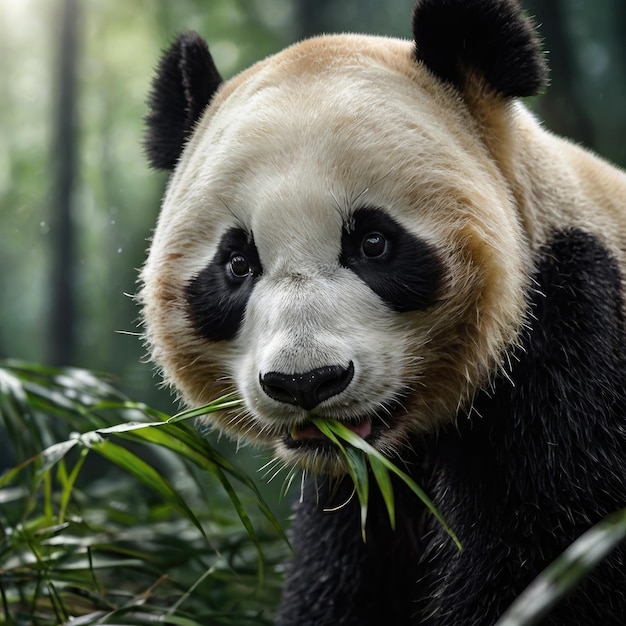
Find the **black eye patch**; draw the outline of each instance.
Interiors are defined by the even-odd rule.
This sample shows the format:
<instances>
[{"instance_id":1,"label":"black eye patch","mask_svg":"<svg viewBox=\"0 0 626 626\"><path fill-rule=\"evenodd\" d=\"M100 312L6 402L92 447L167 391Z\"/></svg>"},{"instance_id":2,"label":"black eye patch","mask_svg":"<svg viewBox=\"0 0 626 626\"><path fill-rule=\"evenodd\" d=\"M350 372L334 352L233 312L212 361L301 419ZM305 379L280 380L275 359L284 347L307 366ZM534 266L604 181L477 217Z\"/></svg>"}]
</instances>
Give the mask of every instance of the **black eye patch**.
<instances>
[{"instance_id":1,"label":"black eye patch","mask_svg":"<svg viewBox=\"0 0 626 626\"><path fill-rule=\"evenodd\" d=\"M341 245L340 264L351 270L365 282L371 290L381 298L393 309L399 312L425 309L435 302L437 291L441 283L443 272L443 266L432 246L409 232L382 209L372 208L362 208L354 212L349 222L345 224L342 232Z\"/></svg>"},{"instance_id":2,"label":"black eye patch","mask_svg":"<svg viewBox=\"0 0 626 626\"><path fill-rule=\"evenodd\" d=\"M189 319L200 335L212 341L231 340L236 334L242 322L247 304L257 278L262 274L262 268L253 237L240 228L231 228L222 237L217 252L209 264L186 285L185 292Z\"/></svg>"}]
</instances>

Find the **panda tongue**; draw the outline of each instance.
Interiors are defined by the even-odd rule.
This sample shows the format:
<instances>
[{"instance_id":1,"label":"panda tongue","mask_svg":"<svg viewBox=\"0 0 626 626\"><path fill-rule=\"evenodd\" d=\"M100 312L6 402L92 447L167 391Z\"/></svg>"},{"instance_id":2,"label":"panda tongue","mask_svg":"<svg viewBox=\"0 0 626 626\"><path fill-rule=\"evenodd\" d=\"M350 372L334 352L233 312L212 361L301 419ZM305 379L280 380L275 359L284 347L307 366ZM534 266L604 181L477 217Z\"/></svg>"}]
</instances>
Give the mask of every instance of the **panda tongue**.
<instances>
[{"instance_id":1,"label":"panda tongue","mask_svg":"<svg viewBox=\"0 0 626 626\"><path fill-rule=\"evenodd\" d=\"M308 424L296 430L298 431L294 433L294 439L300 440L319 439L324 437L321 432L314 424ZM346 422L342 422L343 425L350 430L363 439L367 438L372 433L372 425L370 420L365 420L357 424Z\"/></svg>"},{"instance_id":2,"label":"panda tongue","mask_svg":"<svg viewBox=\"0 0 626 626\"><path fill-rule=\"evenodd\" d=\"M356 434L363 439L366 439L372 432L372 425L370 420L365 420L357 424L345 424L347 428Z\"/></svg>"}]
</instances>

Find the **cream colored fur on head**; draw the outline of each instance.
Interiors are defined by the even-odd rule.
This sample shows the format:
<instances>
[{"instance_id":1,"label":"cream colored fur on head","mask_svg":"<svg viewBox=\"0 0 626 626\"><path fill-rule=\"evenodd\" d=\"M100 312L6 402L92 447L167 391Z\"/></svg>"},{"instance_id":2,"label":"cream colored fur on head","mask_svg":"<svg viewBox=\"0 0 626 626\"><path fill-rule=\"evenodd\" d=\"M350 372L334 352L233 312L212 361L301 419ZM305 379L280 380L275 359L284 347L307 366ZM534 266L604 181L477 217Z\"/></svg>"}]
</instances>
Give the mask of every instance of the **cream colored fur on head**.
<instances>
[{"instance_id":1,"label":"cream colored fur on head","mask_svg":"<svg viewBox=\"0 0 626 626\"><path fill-rule=\"evenodd\" d=\"M346 390L317 406L315 415L351 421L372 413L398 399L402 405L375 444L385 452L399 448L411 432L428 430L453 419L459 407L468 407L477 388L507 364L506 354L516 342L529 313L525 306L534 251L552 225L587 222L588 209L597 202L612 207L610 193L592 191L620 184L624 198L624 181L594 158L544 132L522 106L497 97L480 86L464 96L438 80L413 59L410 42L358 36L331 36L305 41L263 61L223 85L200 121L169 184L148 259L142 274L144 315L152 356L189 406L200 406L233 389L244 398L246 410L217 416L217 425L235 436L272 445L283 458L314 467L319 461L313 451L287 449L282 441L293 426L311 418L302 408L274 401L260 389L259 374L267 371L302 372L329 364L354 364L354 378ZM352 211L362 207L381 207L406 229L432 246L445 267L436 303L421 311L401 313L392 310L353 272L339 264L342 228ZM249 300L242 325L234 340L212 342L199 336L188 315L184 287L211 261L223 234L234 226L252 233L264 270ZM593 232L614 232L612 246L618 255L621 236L608 212L605 224L590 225Z\"/></svg>"}]
</instances>

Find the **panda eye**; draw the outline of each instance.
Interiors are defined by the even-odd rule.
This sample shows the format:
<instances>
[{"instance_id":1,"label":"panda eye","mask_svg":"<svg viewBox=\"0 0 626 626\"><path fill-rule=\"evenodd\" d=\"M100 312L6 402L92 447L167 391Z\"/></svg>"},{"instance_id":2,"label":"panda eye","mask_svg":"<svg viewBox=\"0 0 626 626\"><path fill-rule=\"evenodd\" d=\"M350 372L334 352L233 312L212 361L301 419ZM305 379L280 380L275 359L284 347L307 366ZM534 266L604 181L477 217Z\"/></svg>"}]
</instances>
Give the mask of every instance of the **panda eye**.
<instances>
[{"instance_id":1,"label":"panda eye","mask_svg":"<svg viewBox=\"0 0 626 626\"><path fill-rule=\"evenodd\" d=\"M189 319L198 335L212 341L220 341L229 340L235 337L243 321L249 299L256 286L257 280L264 272L252 234L240 228L232 227L223 234L213 257L197 275L190 279L185 288L185 294Z\"/></svg>"},{"instance_id":2,"label":"panda eye","mask_svg":"<svg viewBox=\"0 0 626 626\"><path fill-rule=\"evenodd\" d=\"M341 251L339 257L339 266L351 270L378 296L395 311L402 312L422 310L436 303L438 291L441 285L444 267L436 248L400 224L385 209L364 207L356 210L344 224L341 235Z\"/></svg>"},{"instance_id":3,"label":"panda eye","mask_svg":"<svg viewBox=\"0 0 626 626\"><path fill-rule=\"evenodd\" d=\"M362 241L361 248L364 255L369 258L379 258L387 251L387 242L384 236L377 232L372 232L365 236Z\"/></svg>"},{"instance_id":4,"label":"panda eye","mask_svg":"<svg viewBox=\"0 0 626 626\"><path fill-rule=\"evenodd\" d=\"M230 259L229 264L230 270L236 278L244 278L250 274L251 272L250 264L244 256L240 254L233 254Z\"/></svg>"}]
</instances>

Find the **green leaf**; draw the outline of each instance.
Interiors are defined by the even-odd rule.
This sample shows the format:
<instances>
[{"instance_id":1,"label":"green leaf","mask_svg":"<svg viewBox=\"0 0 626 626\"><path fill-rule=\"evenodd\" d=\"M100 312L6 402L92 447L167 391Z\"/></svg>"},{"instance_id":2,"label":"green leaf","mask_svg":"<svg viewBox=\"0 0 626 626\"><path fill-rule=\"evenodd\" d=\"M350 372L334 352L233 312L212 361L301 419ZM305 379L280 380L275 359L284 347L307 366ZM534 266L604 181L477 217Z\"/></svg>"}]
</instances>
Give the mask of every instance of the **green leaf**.
<instances>
[{"instance_id":1,"label":"green leaf","mask_svg":"<svg viewBox=\"0 0 626 626\"><path fill-rule=\"evenodd\" d=\"M188 506L183 498L165 478L150 465L128 450L105 439L92 437L86 438L80 437L86 445L122 469L159 494L163 499L171 504L184 514L200 531L204 537L208 539L202 525Z\"/></svg>"},{"instance_id":2,"label":"green leaf","mask_svg":"<svg viewBox=\"0 0 626 626\"><path fill-rule=\"evenodd\" d=\"M79 615L81 623L147 624L157 622L185 625L214 623L239 625L270 624L269 616L255 608L276 606L280 576L274 568L287 556L284 531L263 499L253 479L217 451L188 421L200 415L241 405L232 395L204 407L169 416L143 404L129 401L106 382L83 370L46 368L28 364L0 361L0 427L8 438L18 465L0 477L0 590L0 602L6 623L29 622L34 615L42 626L67 622L68 615ZM133 480L110 481L107 474L113 466L134 477L160 497L147 499ZM279 537L250 510L251 501L271 522ZM159 448L158 465L142 451L146 446ZM245 495L235 488L235 480L246 488ZM258 584L266 562L268 575ZM111 463L92 459L94 452ZM92 473L85 481L87 466Z\"/></svg>"},{"instance_id":3,"label":"green leaf","mask_svg":"<svg viewBox=\"0 0 626 626\"><path fill-rule=\"evenodd\" d=\"M368 458L375 478L384 500L392 529L395 529L395 507L393 486L387 469L383 463L375 456L369 456Z\"/></svg>"},{"instance_id":4,"label":"green leaf","mask_svg":"<svg viewBox=\"0 0 626 626\"><path fill-rule=\"evenodd\" d=\"M602 521L585 533L577 540L538 577L515 601L496 624L496 626L531 626L540 622L561 599L570 592L616 547L626 538L626 509L622 509Z\"/></svg>"},{"instance_id":5,"label":"green leaf","mask_svg":"<svg viewBox=\"0 0 626 626\"><path fill-rule=\"evenodd\" d=\"M319 430L336 445L338 446L345 458L347 466L347 470L352 480L359 501L360 509L361 530L363 541L366 541L366 526L369 498L369 478L364 457L356 452L353 448L346 448L337 436L332 426L325 420L313 420Z\"/></svg>"},{"instance_id":6,"label":"green leaf","mask_svg":"<svg viewBox=\"0 0 626 626\"><path fill-rule=\"evenodd\" d=\"M151 442L169 449L216 476L229 496L244 526L251 534L253 540L258 546L258 540L247 514L236 492L227 478L225 472L237 479L255 494L258 507L280 536L288 543L287 537L282 526L272 512L252 479L233 465L213 448L194 430L188 430L180 422L223 409L241 405L241 401L228 400L232 396L226 396L224 401L219 399L208 405L180 413L170 418L165 417L164 421L156 422L134 422L98 429L97 433L101 435L115 435L124 436L135 441ZM152 416L157 412L151 410Z\"/></svg>"},{"instance_id":7,"label":"green leaf","mask_svg":"<svg viewBox=\"0 0 626 626\"><path fill-rule=\"evenodd\" d=\"M366 541L366 525L368 509L369 491L369 476L365 457L353 448L348 447L343 449L351 477L353 481L360 505L360 511L361 525L363 541Z\"/></svg>"},{"instance_id":8,"label":"green leaf","mask_svg":"<svg viewBox=\"0 0 626 626\"><path fill-rule=\"evenodd\" d=\"M400 469L370 444L348 428L343 424L335 420L329 420L317 418L312 420L316 427L335 444L339 445L340 450L345 454L345 448L338 443L338 437L351 446L361 451L369 461L371 466L372 458L377 467L372 469L379 485L381 484L379 476L386 472L391 472L397 475L422 502L447 532L458 548L462 551L462 546L456 535L443 518L433 503L423 490L417 485L413 479ZM388 512L390 505L388 490L392 486L388 476L383 481L383 487L388 494L383 493ZM392 514L389 521L393 524L395 520ZM346 459L349 467L351 462ZM355 488L359 489L355 482Z\"/></svg>"}]
</instances>

